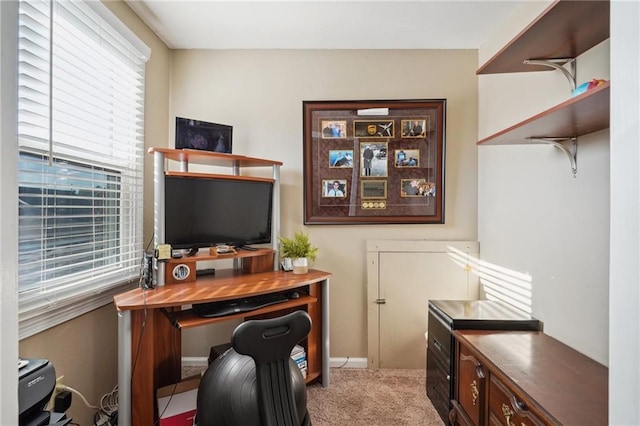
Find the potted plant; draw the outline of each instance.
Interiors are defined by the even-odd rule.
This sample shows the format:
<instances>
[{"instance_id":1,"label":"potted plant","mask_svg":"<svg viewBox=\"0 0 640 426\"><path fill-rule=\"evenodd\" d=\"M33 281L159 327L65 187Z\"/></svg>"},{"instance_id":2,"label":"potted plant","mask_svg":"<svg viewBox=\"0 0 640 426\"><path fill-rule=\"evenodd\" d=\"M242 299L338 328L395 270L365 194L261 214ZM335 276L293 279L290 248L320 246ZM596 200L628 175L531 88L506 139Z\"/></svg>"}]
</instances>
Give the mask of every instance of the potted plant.
<instances>
[{"instance_id":1,"label":"potted plant","mask_svg":"<svg viewBox=\"0 0 640 426\"><path fill-rule=\"evenodd\" d=\"M285 270L289 270L287 258L291 259L291 265L294 273L299 274L307 273L309 261L315 261L318 249L318 248L311 245L308 235L302 232L296 232L293 238L279 237L279 239L281 246L281 256L283 259L283 266Z\"/></svg>"}]
</instances>

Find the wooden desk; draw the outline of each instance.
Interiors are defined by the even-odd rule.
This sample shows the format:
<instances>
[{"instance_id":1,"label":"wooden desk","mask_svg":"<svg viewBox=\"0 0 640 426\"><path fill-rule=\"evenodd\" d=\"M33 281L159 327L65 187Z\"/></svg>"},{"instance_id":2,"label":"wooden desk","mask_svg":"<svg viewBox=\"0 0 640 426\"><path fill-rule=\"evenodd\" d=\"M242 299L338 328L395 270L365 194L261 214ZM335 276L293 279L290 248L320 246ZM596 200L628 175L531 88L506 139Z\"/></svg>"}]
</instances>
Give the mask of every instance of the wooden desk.
<instances>
[{"instance_id":1,"label":"wooden desk","mask_svg":"<svg viewBox=\"0 0 640 426\"><path fill-rule=\"evenodd\" d=\"M240 318L262 318L282 315L297 309L305 309L312 318L312 328L304 343L306 347L308 367L307 383L320 380L323 386L329 386L329 280L331 273L312 269L306 274L295 275L290 272L274 271L246 274L232 270L222 270L214 276L199 277L195 282L180 284L169 284L149 290L137 288L115 296L114 300L118 313L119 353L119 424L125 426L134 425L138 426L153 425L156 418L155 399L155 390L159 387L174 383L181 379L181 329ZM247 313L217 318L201 318L193 315L190 309L183 310L182 306L212 301L231 299L302 288L308 291L308 295Z\"/></svg>"}]
</instances>

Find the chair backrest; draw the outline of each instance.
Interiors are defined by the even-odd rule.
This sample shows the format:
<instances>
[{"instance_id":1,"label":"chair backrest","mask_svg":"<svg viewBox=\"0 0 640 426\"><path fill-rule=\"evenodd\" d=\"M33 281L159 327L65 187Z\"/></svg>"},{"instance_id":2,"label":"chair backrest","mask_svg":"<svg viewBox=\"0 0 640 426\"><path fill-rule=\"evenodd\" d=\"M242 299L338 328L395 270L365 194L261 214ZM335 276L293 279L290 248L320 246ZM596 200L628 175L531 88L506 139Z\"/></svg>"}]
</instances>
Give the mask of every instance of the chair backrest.
<instances>
[{"instance_id":1,"label":"chair backrest","mask_svg":"<svg viewBox=\"0 0 640 426\"><path fill-rule=\"evenodd\" d=\"M263 426L300 426L305 419L299 419L298 413L291 382L290 355L294 346L308 335L311 328L311 317L304 311L295 311L281 317L263 320L250 320L242 323L232 332L231 341L234 350L240 354L247 355L254 359L256 370L257 393L261 422Z\"/></svg>"}]
</instances>

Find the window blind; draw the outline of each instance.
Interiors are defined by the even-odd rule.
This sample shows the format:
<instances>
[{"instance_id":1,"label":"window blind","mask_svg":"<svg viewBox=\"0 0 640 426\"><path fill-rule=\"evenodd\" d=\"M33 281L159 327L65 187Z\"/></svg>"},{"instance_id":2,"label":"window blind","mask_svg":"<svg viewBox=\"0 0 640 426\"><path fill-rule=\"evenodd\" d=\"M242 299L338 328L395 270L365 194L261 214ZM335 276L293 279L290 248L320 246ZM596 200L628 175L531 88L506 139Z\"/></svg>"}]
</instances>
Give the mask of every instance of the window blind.
<instances>
[{"instance_id":1,"label":"window blind","mask_svg":"<svg viewBox=\"0 0 640 426\"><path fill-rule=\"evenodd\" d=\"M143 248L142 231L144 128L144 68L149 51L99 2L42 1L21 0L19 4L18 60L19 228L19 310L20 338L26 337L110 302L114 293L121 290L121 285L138 279Z\"/></svg>"}]
</instances>

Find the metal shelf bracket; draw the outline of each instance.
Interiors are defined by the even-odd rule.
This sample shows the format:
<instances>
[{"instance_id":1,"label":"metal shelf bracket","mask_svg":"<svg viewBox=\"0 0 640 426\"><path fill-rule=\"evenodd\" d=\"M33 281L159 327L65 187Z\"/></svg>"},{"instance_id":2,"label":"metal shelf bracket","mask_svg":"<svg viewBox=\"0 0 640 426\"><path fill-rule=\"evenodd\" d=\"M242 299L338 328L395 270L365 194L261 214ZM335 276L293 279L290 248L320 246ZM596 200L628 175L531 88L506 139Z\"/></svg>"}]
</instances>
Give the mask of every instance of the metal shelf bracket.
<instances>
[{"instance_id":1,"label":"metal shelf bracket","mask_svg":"<svg viewBox=\"0 0 640 426\"><path fill-rule=\"evenodd\" d=\"M561 71L566 78L569 82L572 93L576 87L576 62L575 58L559 58L557 59L527 59L523 61L523 64L530 65L536 65L545 66ZM568 70L564 65L568 63L570 68Z\"/></svg>"},{"instance_id":2,"label":"metal shelf bracket","mask_svg":"<svg viewBox=\"0 0 640 426\"><path fill-rule=\"evenodd\" d=\"M567 138L558 138L536 137L527 137L526 140L533 143L539 143L548 144L552 145L561 150L568 156L571 166L571 170L574 178L576 177L577 171L577 137Z\"/></svg>"}]
</instances>

